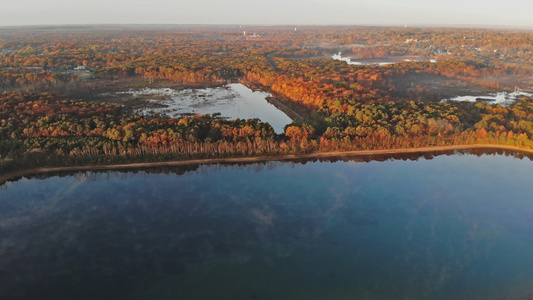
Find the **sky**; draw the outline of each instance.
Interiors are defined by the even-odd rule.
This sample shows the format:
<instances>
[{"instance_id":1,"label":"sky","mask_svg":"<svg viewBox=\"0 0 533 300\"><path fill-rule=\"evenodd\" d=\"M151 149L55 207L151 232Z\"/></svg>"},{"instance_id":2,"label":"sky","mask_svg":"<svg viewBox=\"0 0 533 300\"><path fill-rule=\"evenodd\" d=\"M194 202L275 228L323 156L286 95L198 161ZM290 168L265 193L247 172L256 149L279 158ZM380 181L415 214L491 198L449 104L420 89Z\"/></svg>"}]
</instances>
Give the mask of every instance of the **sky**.
<instances>
[{"instance_id":1,"label":"sky","mask_svg":"<svg viewBox=\"0 0 533 300\"><path fill-rule=\"evenodd\" d=\"M142 0L18 0L5 2L0 9L0 26L75 24L243 24L278 25L472 25L518 27L533 27L533 1L515 0L439 0L283 0Z\"/></svg>"}]
</instances>

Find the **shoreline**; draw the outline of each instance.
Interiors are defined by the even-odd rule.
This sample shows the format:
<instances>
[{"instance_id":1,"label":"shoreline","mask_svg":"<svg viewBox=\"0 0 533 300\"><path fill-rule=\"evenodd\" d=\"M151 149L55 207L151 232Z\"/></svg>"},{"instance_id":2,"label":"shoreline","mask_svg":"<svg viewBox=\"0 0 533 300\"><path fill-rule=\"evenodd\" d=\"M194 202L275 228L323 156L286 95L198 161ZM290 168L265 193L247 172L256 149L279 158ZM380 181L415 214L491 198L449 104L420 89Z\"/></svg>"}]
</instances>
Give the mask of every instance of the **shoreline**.
<instances>
[{"instance_id":1,"label":"shoreline","mask_svg":"<svg viewBox=\"0 0 533 300\"><path fill-rule=\"evenodd\" d=\"M224 163L249 163L269 161L281 161L297 159L327 158L336 157L349 157L353 158L380 155L410 154L417 153L441 152L461 150L490 149L508 150L531 154L533 154L533 149L526 149L514 146L491 144L473 144L469 145L463 145L441 146L413 148L394 149L372 150L339 151L325 152L315 152L307 154L291 154L276 156L260 156L198 159L154 162L147 162L120 164L102 165L69 166L67 167L41 167L21 170L0 174L0 186L12 179L27 175L74 171L107 170L115 170L139 168L162 167L181 166L199 164Z\"/></svg>"}]
</instances>

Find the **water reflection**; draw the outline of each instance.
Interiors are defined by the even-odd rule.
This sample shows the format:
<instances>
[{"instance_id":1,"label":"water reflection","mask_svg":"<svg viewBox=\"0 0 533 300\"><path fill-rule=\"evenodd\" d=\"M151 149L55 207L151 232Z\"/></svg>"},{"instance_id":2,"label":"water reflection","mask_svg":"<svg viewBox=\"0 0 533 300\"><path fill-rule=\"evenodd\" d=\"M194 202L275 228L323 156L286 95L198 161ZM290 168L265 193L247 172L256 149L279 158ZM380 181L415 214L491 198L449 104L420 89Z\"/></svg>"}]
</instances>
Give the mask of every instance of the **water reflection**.
<instances>
[{"instance_id":1,"label":"water reflection","mask_svg":"<svg viewBox=\"0 0 533 300\"><path fill-rule=\"evenodd\" d=\"M87 172L36 179L20 179L0 191L0 299L219 299L223 294L226 299L386 299L397 298L430 299L518 299L527 293L532 283L533 244L530 197L531 162L512 157L517 153L505 152L508 156L491 154L454 154L435 156L440 153L397 157L384 157L364 163L345 158L318 161L284 162L233 165L221 164L120 172Z\"/></svg>"},{"instance_id":2,"label":"water reflection","mask_svg":"<svg viewBox=\"0 0 533 300\"><path fill-rule=\"evenodd\" d=\"M136 112L146 114L152 114L156 113L165 114L174 118L179 118L191 114L221 114L219 116L234 120L238 118L243 119L259 119L264 122L270 123L277 133L283 133L284 126L292 122L288 116L266 100L269 94L258 91L253 91L242 84L229 84L222 87L198 89L192 89L176 90L168 88L154 89L145 88L144 90L123 92L131 94L135 97L142 95L147 98L149 102L156 106L141 108Z\"/></svg>"}]
</instances>

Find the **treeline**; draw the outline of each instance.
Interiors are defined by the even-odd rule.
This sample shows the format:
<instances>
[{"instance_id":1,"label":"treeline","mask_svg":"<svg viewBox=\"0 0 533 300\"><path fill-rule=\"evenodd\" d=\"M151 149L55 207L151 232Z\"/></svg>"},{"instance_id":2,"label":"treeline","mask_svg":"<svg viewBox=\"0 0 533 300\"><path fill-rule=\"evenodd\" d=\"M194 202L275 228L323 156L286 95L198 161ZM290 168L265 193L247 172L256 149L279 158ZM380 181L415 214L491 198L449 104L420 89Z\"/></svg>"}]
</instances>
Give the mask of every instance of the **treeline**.
<instances>
[{"instance_id":1,"label":"treeline","mask_svg":"<svg viewBox=\"0 0 533 300\"><path fill-rule=\"evenodd\" d=\"M25 72L16 73L12 73L4 72L0 71L0 90L5 90L28 86L43 88L47 88L50 84L51 85L58 83L62 83L75 81L79 79L77 75L66 73L53 73L45 71L39 72L29 72L26 69Z\"/></svg>"},{"instance_id":2,"label":"treeline","mask_svg":"<svg viewBox=\"0 0 533 300\"><path fill-rule=\"evenodd\" d=\"M176 158L203 157L261 154L268 154L279 148L279 138L270 125L256 120L240 120L230 121L209 116L196 116L182 119L148 118L123 114L121 106L101 103L92 103L61 99L60 95L54 95L49 93L25 94L17 92L5 92L0 98L0 158L3 169L48 164L65 164L122 162L126 160L136 160L153 159L159 155Z\"/></svg>"},{"instance_id":3,"label":"treeline","mask_svg":"<svg viewBox=\"0 0 533 300\"><path fill-rule=\"evenodd\" d=\"M18 168L54 165L102 164L153 160L307 153L315 151L363 150L405 148L478 143L496 143L532 147L533 127L533 99L525 98L514 106L506 108L478 103L446 104L400 103L354 104L354 114L317 110L309 115L305 122L287 125L284 135L276 135L271 126L256 120L241 120L229 121L207 115L176 119L124 115L120 106L100 103L90 103L63 99L58 95L48 93L26 94L16 92L6 93L0 97L0 156L2 171Z\"/></svg>"}]
</instances>

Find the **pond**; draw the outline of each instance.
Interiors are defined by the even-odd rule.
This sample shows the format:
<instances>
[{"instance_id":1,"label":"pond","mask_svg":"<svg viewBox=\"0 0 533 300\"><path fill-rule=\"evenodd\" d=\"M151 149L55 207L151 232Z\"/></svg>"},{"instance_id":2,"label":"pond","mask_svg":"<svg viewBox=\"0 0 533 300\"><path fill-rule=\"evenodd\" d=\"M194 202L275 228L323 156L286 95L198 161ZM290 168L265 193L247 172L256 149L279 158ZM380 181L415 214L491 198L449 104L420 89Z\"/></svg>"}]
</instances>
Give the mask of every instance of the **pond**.
<instances>
[{"instance_id":1,"label":"pond","mask_svg":"<svg viewBox=\"0 0 533 300\"><path fill-rule=\"evenodd\" d=\"M222 87L198 89L191 89L177 90L168 88L133 90L124 93L132 94L135 97L141 95L150 102L157 105L157 107L147 107L137 110L138 113L147 114L159 113L167 115L174 118L179 118L189 114L212 114L220 113L221 116L231 120L239 118L242 119L259 119L264 122L268 122L274 129L278 133L283 133L285 125L291 123L292 119L265 99L271 95L267 93L259 91L253 91L242 84L229 84ZM150 99L150 95L154 95L154 99ZM160 96L166 96L162 100Z\"/></svg>"},{"instance_id":2,"label":"pond","mask_svg":"<svg viewBox=\"0 0 533 300\"><path fill-rule=\"evenodd\" d=\"M87 172L20 180L0 186L0 299L333 299L521 299L533 291L533 184L533 164L530 160L500 155L454 154L408 160L358 162L348 159L332 161L272 162L243 165L219 164L124 172Z\"/></svg>"},{"instance_id":3,"label":"pond","mask_svg":"<svg viewBox=\"0 0 533 300\"><path fill-rule=\"evenodd\" d=\"M506 92L499 92L495 94L490 94L474 96L469 95L463 96L459 96L448 99L441 100L442 103L453 101L481 102L484 102L491 105L498 104L503 106L507 106L512 104L524 97L532 97L533 93L520 91L510 93Z\"/></svg>"},{"instance_id":4,"label":"pond","mask_svg":"<svg viewBox=\"0 0 533 300\"><path fill-rule=\"evenodd\" d=\"M418 59L401 57L389 56L386 58L362 58L356 59L348 57L343 56L339 53L330 57L335 60L344 61L350 65L378 65L382 66L394 64L401 62L418 61ZM437 61L433 59L428 59L428 61L432 63L436 63Z\"/></svg>"}]
</instances>

